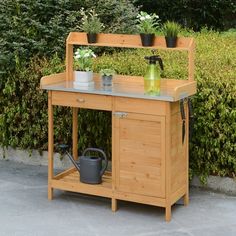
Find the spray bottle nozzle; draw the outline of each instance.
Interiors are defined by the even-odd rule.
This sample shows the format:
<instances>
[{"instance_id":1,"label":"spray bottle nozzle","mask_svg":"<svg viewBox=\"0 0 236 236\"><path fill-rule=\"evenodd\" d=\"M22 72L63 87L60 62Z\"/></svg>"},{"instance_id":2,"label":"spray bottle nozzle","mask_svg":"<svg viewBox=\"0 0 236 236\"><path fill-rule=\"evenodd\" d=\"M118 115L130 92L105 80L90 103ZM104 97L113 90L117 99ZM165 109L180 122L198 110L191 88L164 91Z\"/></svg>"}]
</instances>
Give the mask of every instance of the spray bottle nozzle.
<instances>
[{"instance_id":1,"label":"spray bottle nozzle","mask_svg":"<svg viewBox=\"0 0 236 236\"><path fill-rule=\"evenodd\" d=\"M158 55L154 55L152 56L145 56L144 59L149 60L149 64L156 64L156 61L158 61L161 69L164 70L163 62L160 56Z\"/></svg>"}]
</instances>

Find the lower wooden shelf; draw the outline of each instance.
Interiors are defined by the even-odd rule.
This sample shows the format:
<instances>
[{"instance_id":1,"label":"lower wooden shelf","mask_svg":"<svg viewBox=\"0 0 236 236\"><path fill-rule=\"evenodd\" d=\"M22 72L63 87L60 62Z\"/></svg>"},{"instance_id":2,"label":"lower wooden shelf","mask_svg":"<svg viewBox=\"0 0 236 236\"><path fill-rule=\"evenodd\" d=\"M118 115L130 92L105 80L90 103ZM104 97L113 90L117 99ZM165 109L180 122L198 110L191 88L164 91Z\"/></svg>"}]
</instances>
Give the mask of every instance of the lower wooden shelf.
<instances>
[{"instance_id":1,"label":"lower wooden shelf","mask_svg":"<svg viewBox=\"0 0 236 236\"><path fill-rule=\"evenodd\" d=\"M170 221L171 217L171 206L180 198L185 196L185 205L189 204L188 203L188 199L186 193L186 185L171 194L169 203L166 198L142 195L143 194L137 194L130 192L123 192L118 189L114 189L114 186L112 186L112 176L111 172L107 172L103 175L101 184L87 184L80 182L80 174L75 168L71 168L65 171L64 171L50 179L48 185L50 189L59 189L61 190L87 194L104 197L112 199L112 211L117 211L117 200L122 200L134 202L156 206L166 208L166 221Z\"/></svg>"},{"instance_id":2,"label":"lower wooden shelf","mask_svg":"<svg viewBox=\"0 0 236 236\"><path fill-rule=\"evenodd\" d=\"M102 183L100 184L87 184L80 182L80 175L78 171L74 168L71 168L57 175L51 180L49 182L52 188L68 191L83 193L88 194L105 197L112 198L112 185L111 172L105 172L105 173L102 178Z\"/></svg>"}]
</instances>

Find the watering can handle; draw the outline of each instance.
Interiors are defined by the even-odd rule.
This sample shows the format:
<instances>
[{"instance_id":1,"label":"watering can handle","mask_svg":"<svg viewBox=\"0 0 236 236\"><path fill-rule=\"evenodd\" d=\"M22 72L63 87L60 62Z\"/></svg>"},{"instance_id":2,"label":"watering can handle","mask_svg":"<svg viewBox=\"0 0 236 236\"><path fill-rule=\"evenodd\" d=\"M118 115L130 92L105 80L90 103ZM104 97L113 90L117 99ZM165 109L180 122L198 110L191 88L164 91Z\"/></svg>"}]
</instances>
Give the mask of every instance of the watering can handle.
<instances>
[{"instance_id":1,"label":"watering can handle","mask_svg":"<svg viewBox=\"0 0 236 236\"><path fill-rule=\"evenodd\" d=\"M100 149L96 148L87 148L87 150L86 148L82 154L82 156L85 156L86 153L90 151L99 152L101 153L104 158L105 162L105 164L100 173L100 175L101 177L104 173L108 165L108 160L106 155L104 151Z\"/></svg>"}]
</instances>

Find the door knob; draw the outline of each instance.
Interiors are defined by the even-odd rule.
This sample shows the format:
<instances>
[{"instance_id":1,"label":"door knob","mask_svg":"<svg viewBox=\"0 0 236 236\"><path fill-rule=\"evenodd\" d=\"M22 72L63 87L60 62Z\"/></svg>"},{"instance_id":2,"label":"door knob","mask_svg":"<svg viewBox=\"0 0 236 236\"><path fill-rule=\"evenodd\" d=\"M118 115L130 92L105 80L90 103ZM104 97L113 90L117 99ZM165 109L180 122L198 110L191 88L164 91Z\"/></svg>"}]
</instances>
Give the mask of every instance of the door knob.
<instances>
[{"instance_id":1,"label":"door knob","mask_svg":"<svg viewBox=\"0 0 236 236\"><path fill-rule=\"evenodd\" d=\"M124 112L114 112L113 115L119 118L124 118L128 116L128 113Z\"/></svg>"}]
</instances>

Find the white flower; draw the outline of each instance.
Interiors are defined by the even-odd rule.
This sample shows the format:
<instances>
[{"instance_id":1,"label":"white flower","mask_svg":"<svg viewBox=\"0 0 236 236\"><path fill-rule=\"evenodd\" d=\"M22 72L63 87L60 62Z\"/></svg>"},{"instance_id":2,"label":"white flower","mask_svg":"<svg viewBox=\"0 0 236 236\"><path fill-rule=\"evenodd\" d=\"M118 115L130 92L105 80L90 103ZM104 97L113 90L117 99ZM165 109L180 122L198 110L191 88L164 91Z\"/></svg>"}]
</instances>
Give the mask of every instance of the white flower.
<instances>
[{"instance_id":1,"label":"white flower","mask_svg":"<svg viewBox=\"0 0 236 236\"><path fill-rule=\"evenodd\" d=\"M84 57L90 57L90 54L88 52L84 54Z\"/></svg>"},{"instance_id":2,"label":"white flower","mask_svg":"<svg viewBox=\"0 0 236 236\"><path fill-rule=\"evenodd\" d=\"M147 19L151 19L151 16L150 15L146 15L145 19L146 18Z\"/></svg>"},{"instance_id":3,"label":"white flower","mask_svg":"<svg viewBox=\"0 0 236 236\"><path fill-rule=\"evenodd\" d=\"M159 16L158 15L154 16L158 19L159 19Z\"/></svg>"},{"instance_id":4,"label":"white flower","mask_svg":"<svg viewBox=\"0 0 236 236\"><path fill-rule=\"evenodd\" d=\"M143 17L139 14L138 13L137 18Z\"/></svg>"},{"instance_id":5,"label":"white flower","mask_svg":"<svg viewBox=\"0 0 236 236\"><path fill-rule=\"evenodd\" d=\"M145 17L143 16L139 18L141 19L139 20L144 21L145 19Z\"/></svg>"}]
</instances>

